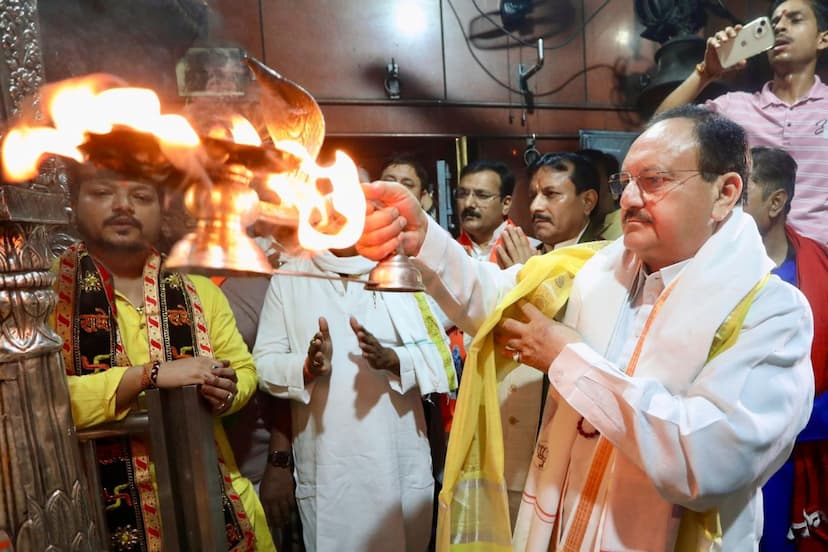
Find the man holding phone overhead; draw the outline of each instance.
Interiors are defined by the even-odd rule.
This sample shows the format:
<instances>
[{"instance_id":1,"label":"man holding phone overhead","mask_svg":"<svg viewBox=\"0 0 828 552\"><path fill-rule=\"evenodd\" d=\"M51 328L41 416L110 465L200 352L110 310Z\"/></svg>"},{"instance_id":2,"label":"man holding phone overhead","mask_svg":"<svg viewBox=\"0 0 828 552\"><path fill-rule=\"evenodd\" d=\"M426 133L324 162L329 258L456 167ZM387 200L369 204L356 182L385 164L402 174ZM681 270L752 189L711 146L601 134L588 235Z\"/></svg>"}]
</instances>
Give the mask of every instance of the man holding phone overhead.
<instances>
[{"instance_id":1,"label":"man holding phone overhead","mask_svg":"<svg viewBox=\"0 0 828 552\"><path fill-rule=\"evenodd\" d=\"M770 22L775 38L767 56L774 76L758 93L731 92L709 101L704 105L739 122L748 131L751 147L764 146L786 149L795 159L800 169L797 176L797 195L789 215L789 221L796 230L828 244L828 188L823 184L828 177L828 166L823 161L828 155L828 88L815 73L819 52L828 47L828 6L820 0L775 0L770 9ZM705 57L687 79L662 102L656 113L693 101L707 85L728 70L745 68L746 60L734 60L733 56L741 51L748 55L755 53L752 44L761 44L767 35L757 21L752 28L727 27L708 39Z\"/></svg>"}]
</instances>

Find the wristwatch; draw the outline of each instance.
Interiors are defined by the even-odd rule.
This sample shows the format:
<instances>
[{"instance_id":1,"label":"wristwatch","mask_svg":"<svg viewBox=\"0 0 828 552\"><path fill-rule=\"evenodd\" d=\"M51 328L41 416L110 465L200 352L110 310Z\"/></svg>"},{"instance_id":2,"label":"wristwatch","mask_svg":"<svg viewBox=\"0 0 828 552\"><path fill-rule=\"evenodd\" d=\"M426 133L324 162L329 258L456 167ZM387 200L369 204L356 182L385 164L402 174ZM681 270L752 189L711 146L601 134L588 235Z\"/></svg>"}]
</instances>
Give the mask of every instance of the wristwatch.
<instances>
[{"instance_id":1,"label":"wristwatch","mask_svg":"<svg viewBox=\"0 0 828 552\"><path fill-rule=\"evenodd\" d=\"M271 451L268 457L268 461L271 466L282 468L290 468L292 465L292 453L289 451L274 450L276 451Z\"/></svg>"}]
</instances>

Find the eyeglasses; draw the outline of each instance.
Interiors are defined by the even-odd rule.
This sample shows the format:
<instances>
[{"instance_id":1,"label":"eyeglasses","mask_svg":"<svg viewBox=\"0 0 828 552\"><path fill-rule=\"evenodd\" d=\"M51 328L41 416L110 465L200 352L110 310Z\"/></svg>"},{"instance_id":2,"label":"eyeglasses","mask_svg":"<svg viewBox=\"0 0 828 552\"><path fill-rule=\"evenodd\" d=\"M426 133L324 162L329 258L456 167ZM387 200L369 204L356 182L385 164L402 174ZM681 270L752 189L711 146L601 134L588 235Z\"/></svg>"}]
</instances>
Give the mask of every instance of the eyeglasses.
<instances>
[{"instance_id":1,"label":"eyeglasses","mask_svg":"<svg viewBox=\"0 0 828 552\"><path fill-rule=\"evenodd\" d=\"M651 195L656 195L665 194L682 184L694 176L701 174L701 171L692 169L666 170L644 169L636 175L628 172L622 172L614 174L609 177L609 186L614 199L619 199L624 190L629 183L634 180L639 188L644 194ZM672 177L677 173L694 173L681 180L677 180Z\"/></svg>"},{"instance_id":2,"label":"eyeglasses","mask_svg":"<svg viewBox=\"0 0 828 552\"><path fill-rule=\"evenodd\" d=\"M472 196L480 202L486 202L501 197L501 195L483 190L460 188L454 190L454 198L458 200L465 200Z\"/></svg>"}]
</instances>

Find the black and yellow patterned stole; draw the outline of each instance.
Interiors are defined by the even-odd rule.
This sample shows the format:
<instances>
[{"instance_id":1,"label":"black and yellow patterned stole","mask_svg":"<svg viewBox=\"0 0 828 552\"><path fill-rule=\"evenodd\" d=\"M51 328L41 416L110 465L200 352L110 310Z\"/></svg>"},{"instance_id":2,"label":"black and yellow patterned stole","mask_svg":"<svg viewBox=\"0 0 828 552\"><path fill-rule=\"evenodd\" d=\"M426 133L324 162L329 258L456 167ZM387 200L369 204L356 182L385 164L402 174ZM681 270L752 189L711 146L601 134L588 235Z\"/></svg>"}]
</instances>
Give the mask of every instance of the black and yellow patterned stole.
<instances>
[{"instance_id":1,"label":"black and yellow patterned stole","mask_svg":"<svg viewBox=\"0 0 828 552\"><path fill-rule=\"evenodd\" d=\"M63 340L62 354L67 375L83 376L106 370L113 366L130 366L118 327L113 280L107 270L89 255L82 243L77 243L61 256L56 286L59 300L56 310L56 330ZM139 436L98 439L96 443L99 472L112 551L161 551L161 521L146 440ZM182 274L161 272L161 256L153 252L146 261L143 275L146 328L151 360L168 361L190 356L212 356L204 313L192 282ZM219 453L219 466L228 550L252 550L254 543L252 527L238 495L233 489L223 460Z\"/></svg>"}]
</instances>

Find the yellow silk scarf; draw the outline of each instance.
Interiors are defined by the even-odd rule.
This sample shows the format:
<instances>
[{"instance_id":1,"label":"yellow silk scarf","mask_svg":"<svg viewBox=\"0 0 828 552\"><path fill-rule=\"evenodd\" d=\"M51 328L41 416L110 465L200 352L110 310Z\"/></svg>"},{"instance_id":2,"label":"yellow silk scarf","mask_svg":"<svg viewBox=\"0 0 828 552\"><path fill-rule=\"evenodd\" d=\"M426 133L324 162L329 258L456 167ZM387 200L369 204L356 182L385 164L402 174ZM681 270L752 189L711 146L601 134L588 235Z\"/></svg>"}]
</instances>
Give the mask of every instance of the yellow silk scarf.
<instances>
[{"instance_id":1,"label":"yellow silk scarf","mask_svg":"<svg viewBox=\"0 0 828 552\"><path fill-rule=\"evenodd\" d=\"M532 257L518 274L517 283L480 327L468 351L447 451L443 487L439 497L437 550L511 551L511 530L504 476L504 449L496 382L517 366L517 362L496 353L492 331L503 317L510 317L520 300L527 300L550 318L554 317L567 301L575 275L586 261L609 242L595 242L559 249L542 256Z\"/></svg>"}]
</instances>

